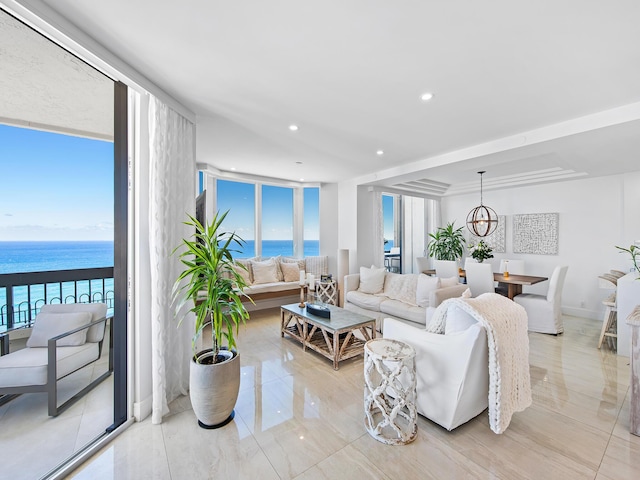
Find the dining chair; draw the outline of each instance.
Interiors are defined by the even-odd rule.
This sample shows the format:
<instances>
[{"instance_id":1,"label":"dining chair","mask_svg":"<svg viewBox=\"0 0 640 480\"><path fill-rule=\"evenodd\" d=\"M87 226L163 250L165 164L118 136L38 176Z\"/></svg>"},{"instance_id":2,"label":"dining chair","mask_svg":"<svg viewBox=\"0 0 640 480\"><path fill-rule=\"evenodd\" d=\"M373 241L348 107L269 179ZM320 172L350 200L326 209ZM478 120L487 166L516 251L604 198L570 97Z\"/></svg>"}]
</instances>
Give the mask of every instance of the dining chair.
<instances>
[{"instance_id":1,"label":"dining chair","mask_svg":"<svg viewBox=\"0 0 640 480\"><path fill-rule=\"evenodd\" d=\"M499 273L504 273L506 267L509 273L515 275L525 275L525 264L524 260L519 260L501 259L499 269ZM504 296L508 296L508 285L503 282L498 282L495 292L499 294Z\"/></svg>"},{"instance_id":2,"label":"dining chair","mask_svg":"<svg viewBox=\"0 0 640 480\"><path fill-rule=\"evenodd\" d=\"M493 273L491 264L487 263L471 263L466 264L466 278L468 287L471 291L472 297L476 297L484 293L494 293L495 291Z\"/></svg>"},{"instance_id":3,"label":"dining chair","mask_svg":"<svg viewBox=\"0 0 640 480\"><path fill-rule=\"evenodd\" d=\"M417 273L422 273L430 269L429 261L429 257L416 257L415 262L416 260Z\"/></svg>"},{"instance_id":4,"label":"dining chair","mask_svg":"<svg viewBox=\"0 0 640 480\"><path fill-rule=\"evenodd\" d=\"M549 288L546 296L537 294L522 294L515 296L513 300L520 305L525 308L528 316L528 330L534 332L552 334L558 334L564 331L562 318L561 305L562 292L568 266L557 266L554 270L549 282Z\"/></svg>"},{"instance_id":5,"label":"dining chair","mask_svg":"<svg viewBox=\"0 0 640 480\"><path fill-rule=\"evenodd\" d=\"M459 272L458 265L456 261L444 260L434 260L434 264L436 272L436 277L442 278L459 277Z\"/></svg>"}]
</instances>

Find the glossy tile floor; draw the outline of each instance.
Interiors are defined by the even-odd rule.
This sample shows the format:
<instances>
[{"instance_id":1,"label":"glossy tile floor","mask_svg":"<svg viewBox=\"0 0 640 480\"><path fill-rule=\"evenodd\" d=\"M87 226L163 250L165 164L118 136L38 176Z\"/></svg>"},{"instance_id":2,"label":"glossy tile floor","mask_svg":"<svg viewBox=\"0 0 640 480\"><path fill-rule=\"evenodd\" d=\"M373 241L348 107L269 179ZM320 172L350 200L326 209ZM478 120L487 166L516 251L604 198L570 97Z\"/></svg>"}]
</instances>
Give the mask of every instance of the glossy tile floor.
<instances>
[{"instance_id":1,"label":"glossy tile floor","mask_svg":"<svg viewBox=\"0 0 640 480\"><path fill-rule=\"evenodd\" d=\"M160 425L153 425L147 420L133 425L75 472L75 479L203 479L207 478L278 479L455 479L640 479L640 438L628 433L629 369L627 357L618 357L607 348L596 349L600 322L565 316L565 333L559 337L530 333L533 406L515 415L506 433L497 436L489 429L487 411L450 433L420 416L417 439L408 446L387 446L371 438L363 427L363 361L361 357L344 362L336 372L328 360L311 352L303 353L300 345L279 335L279 315L277 309L254 313L251 320L241 332L242 383L234 421L222 429L211 431L199 428L187 398L181 398L172 404L172 414Z\"/></svg>"}]
</instances>

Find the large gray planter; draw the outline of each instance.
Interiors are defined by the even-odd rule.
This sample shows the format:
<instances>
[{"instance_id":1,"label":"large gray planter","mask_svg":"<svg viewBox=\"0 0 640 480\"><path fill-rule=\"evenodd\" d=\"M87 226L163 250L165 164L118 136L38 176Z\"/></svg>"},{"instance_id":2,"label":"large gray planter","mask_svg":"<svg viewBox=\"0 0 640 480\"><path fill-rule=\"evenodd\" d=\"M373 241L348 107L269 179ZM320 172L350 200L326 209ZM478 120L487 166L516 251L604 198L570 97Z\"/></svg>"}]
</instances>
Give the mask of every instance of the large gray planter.
<instances>
[{"instance_id":1,"label":"large gray planter","mask_svg":"<svg viewBox=\"0 0 640 480\"><path fill-rule=\"evenodd\" d=\"M240 355L234 351L221 350L219 354L229 356L228 360L215 364L198 364L193 358L190 365L190 393L191 403L199 425L204 428L219 428L230 422L234 416L233 410L237 400L240 383ZM211 350L206 350L197 355L200 356Z\"/></svg>"}]
</instances>

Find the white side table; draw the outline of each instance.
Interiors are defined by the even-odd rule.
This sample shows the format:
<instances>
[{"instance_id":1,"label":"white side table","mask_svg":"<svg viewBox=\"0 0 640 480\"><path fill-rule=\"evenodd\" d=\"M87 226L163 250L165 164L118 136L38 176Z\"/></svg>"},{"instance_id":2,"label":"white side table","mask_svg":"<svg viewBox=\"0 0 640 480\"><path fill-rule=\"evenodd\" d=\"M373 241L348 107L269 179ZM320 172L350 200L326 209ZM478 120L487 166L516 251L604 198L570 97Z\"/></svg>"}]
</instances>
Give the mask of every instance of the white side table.
<instances>
[{"instance_id":1,"label":"white side table","mask_svg":"<svg viewBox=\"0 0 640 480\"><path fill-rule=\"evenodd\" d=\"M326 303L334 305L338 305L338 293L337 282L333 281L329 282L316 282L315 286L316 290L316 295L318 299L324 303Z\"/></svg>"},{"instance_id":2,"label":"white side table","mask_svg":"<svg viewBox=\"0 0 640 480\"><path fill-rule=\"evenodd\" d=\"M378 441L391 445L403 445L411 442L417 437L417 413L415 403L416 394L415 351L412 347L402 342L389 339L379 338L368 341L364 346L365 412L365 426L369 434Z\"/></svg>"}]
</instances>

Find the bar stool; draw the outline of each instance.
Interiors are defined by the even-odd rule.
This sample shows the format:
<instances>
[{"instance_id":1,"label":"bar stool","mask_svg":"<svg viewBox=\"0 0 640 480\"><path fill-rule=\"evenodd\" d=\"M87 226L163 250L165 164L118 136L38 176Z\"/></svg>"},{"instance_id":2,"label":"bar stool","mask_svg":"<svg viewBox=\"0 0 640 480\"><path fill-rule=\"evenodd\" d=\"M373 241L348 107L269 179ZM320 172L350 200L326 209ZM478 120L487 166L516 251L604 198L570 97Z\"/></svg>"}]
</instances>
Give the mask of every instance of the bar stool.
<instances>
[{"instance_id":1,"label":"bar stool","mask_svg":"<svg viewBox=\"0 0 640 480\"><path fill-rule=\"evenodd\" d=\"M601 302L606 306L603 320L603 324L598 344L598 349L600 349L605 337L615 338L617 341L617 317L616 296L615 292Z\"/></svg>"}]
</instances>

